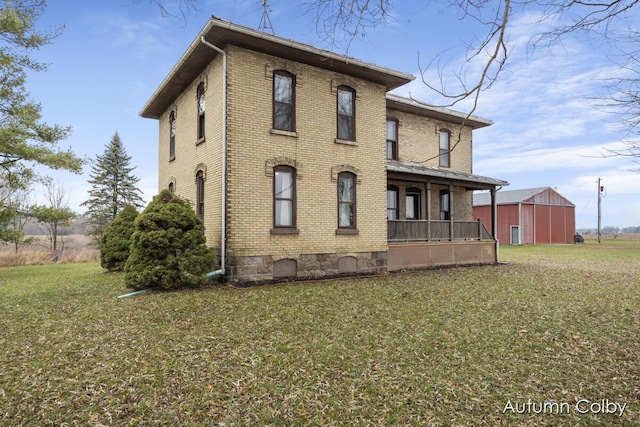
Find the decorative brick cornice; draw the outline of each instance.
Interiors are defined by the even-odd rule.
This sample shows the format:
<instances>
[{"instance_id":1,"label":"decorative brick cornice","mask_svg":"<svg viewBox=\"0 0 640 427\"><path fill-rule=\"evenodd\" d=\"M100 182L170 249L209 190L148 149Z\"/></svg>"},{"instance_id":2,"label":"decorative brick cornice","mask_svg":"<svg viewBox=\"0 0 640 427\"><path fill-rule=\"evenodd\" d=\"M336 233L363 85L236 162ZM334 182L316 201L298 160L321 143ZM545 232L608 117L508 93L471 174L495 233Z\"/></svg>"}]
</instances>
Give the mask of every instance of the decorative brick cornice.
<instances>
[{"instance_id":1,"label":"decorative brick cornice","mask_svg":"<svg viewBox=\"0 0 640 427\"><path fill-rule=\"evenodd\" d=\"M349 165L338 165L331 168L331 177L332 181L337 182L338 176L341 172L348 172L353 173L356 177L356 183L360 185L362 178L359 169L353 166Z\"/></svg>"},{"instance_id":2,"label":"decorative brick cornice","mask_svg":"<svg viewBox=\"0 0 640 427\"><path fill-rule=\"evenodd\" d=\"M273 175L273 168L277 166L288 166L292 167L296 169L296 175L297 179L302 179L302 165L297 160L287 157L282 156L270 159L265 162L265 176L269 177Z\"/></svg>"}]
</instances>

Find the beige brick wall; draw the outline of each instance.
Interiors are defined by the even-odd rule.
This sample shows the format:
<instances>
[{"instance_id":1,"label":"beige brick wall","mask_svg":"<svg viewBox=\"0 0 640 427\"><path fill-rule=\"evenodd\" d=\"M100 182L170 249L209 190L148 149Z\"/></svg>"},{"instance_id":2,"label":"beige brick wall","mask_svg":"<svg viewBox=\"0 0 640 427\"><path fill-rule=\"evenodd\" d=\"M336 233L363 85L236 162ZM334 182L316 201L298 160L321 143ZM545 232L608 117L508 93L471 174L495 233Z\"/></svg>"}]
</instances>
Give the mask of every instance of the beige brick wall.
<instances>
[{"instance_id":1,"label":"beige brick wall","mask_svg":"<svg viewBox=\"0 0 640 427\"><path fill-rule=\"evenodd\" d=\"M198 167L204 166L205 176L205 211L204 219L207 243L219 252L221 231L221 187L223 100L222 58L218 56L191 84L162 115L159 122L159 190L168 188L170 182L174 183L175 193L196 204L196 189L195 178ZM196 90L201 81L205 83L205 140L197 145L197 115ZM172 110L176 113L175 159L169 160L169 116Z\"/></svg>"},{"instance_id":2,"label":"beige brick wall","mask_svg":"<svg viewBox=\"0 0 640 427\"><path fill-rule=\"evenodd\" d=\"M427 166L439 167L439 130L449 130L451 134L450 142L452 149L450 157L450 168L444 168L459 171L472 173L472 128L444 122L421 116L391 109L387 109L387 118L392 118L398 120L398 161L417 163ZM454 187L452 195L453 219L462 221L473 220L472 205L472 193L461 188ZM399 186L400 218L405 220L405 199L406 189L410 187L416 187L421 189L421 214L426 220L427 198L426 188L423 184L394 182L388 184ZM440 206L439 195L440 190L449 188L448 186L432 185L431 196L431 219L439 219Z\"/></svg>"},{"instance_id":3,"label":"beige brick wall","mask_svg":"<svg viewBox=\"0 0 640 427\"><path fill-rule=\"evenodd\" d=\"M461 130L462 142L454 148L451 157L451 169L471 172L471 130L402 112L386 110L385 87L373 83L233 46L228 46L228 76L227 253L231 257L269 256L273 260L325 253L343 255L387 251L386 204L386 167L385 121L388 116L399 119L399 155L401 161L422 162L426 165L438 166L438 129L445 128L451 130L453 147ZM205 225L208 245L220 250L221 221L223 82L222 58L220 54L167 109L159 120L159 189L164 189L173 181L176 193L195 203L196 195L195 176L199 166L205 169ZM273 220L273 166L279 164L295 165L297 172L297 235L275 235L271 233ZM285 69L296 75L296 135L272 131L272 70ZM337 191L336 172L346 168L357 171L357 235L337 235ZM336 142L336 86L346 84L356 89L356 145ZM196 145L197 114L196 88L201 81L206 84L206 140ZM454 189L454 220L472 220L471 194L460 189ZM176 112L176 156L169 160L169 113ZM439 218L439 185L432 187L432 219ZM404 218L404 192L410 184L399 183L401 214ZM426 212L426 193L423 189L422 212Z\"/></svg>"},{"instance_id":4,"label":"beige brick wall","mask_svg":"<svg viewBox=\"0 0 640 427\"><path fill-rule=\"evenodd\" d=\"M418 163L428 166L439 166L439 131L447 129L451 132L450 144L452 148L450 159L450 169L464 172L472 173L472 131L470 127L437 121L433 119L395 110L389 109L387 113L387 118L393 118L399 120L398 135L398 153L399 161Z\"/></svg>"},{"instance_id":5,"label":"beige brick wall","mask_svg":"<svg viewBox=\"0 0 640 427\"><path fill-rule=\"evenodd\" d=\"M249 256L269 254L278 259L308 253L349 253L375 251L386 251L386 205L384 196L386 187L385 152L385 90L383 86L333 73L309 66L230 46L228 50L229 78L228 218L228 247L230 256ZM276 158L297 165L297 235L272 235L272 165L280 162ZM272 71L285 68L296 75L296 136L271 133L272 115ZM337 185L332 176L332 168L347 165L358 170L357 199L357 227L360 234L353 236L337 235ZM350 84L357 91L356 108L356 132L357 146L336 143L336 104L335 85Z\"/></svg>"}]
</instances>

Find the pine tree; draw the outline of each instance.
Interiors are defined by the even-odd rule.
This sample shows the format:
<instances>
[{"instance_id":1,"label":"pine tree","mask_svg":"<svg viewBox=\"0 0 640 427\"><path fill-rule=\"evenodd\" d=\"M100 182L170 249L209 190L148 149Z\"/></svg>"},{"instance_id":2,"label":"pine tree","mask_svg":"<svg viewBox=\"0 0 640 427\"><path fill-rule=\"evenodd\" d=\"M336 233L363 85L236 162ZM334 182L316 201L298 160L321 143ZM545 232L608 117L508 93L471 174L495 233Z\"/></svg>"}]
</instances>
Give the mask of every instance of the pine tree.
<instances>
[{"instance_id":1,"label":"pine tree","mask_svg":"<svg viewBox=\"0 0 640 427\"><path fill-rule=\"evenodd\" d=\"M121 139L116 131L102 155L98 155L92 167L91 178L88 182L93 186L89 193L90 198L81 204L88 207L86 213L89 229L88 234L99 238L102 234L104 227L113 221L118 214L129 204L139 209L145 205L141 195L141 191L136 185L140 179L131 174L135 167L129 167L131 158L127 154Z\"/></svg>"}]
</instances>

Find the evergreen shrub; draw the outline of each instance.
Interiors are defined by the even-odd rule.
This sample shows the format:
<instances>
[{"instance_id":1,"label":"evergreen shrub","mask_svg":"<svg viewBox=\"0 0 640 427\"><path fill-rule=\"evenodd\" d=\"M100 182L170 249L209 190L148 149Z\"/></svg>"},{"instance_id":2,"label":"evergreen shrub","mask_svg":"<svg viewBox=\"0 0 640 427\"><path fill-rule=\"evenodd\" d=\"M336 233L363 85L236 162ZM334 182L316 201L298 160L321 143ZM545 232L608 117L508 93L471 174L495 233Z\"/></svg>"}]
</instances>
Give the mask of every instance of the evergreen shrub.
<instances>
[{"instance_id":1,"label":"evergreen shrub","mask_svg":"<svg viewBox=\"0 0 640 427\"><path fill-rule=\"evenodd\" d=\"M101 266L110 271L123 271L124 267L129 255L129 249L132 235L134 231L134 223L138 213L133 206L128 205L120 212L110 224L105 227L102 237L100 239L100 256Z\"/></svg>"},{"instance_id":2,"label":"evergreen shrub","mask_svg":"<svg viewBox=\"0 0 640 427\"><path fill-rule=\"evenodd\" d=\"M131 239L130 254L125 266L125 282L127 286L136 289L159 287L166 289L188 286L196 286L204 284L206 280L206 273L215 266L215 252L205 245L204 224L187 201L163 189L136 219L134 232Z\"/></svg>"}]
</instances>

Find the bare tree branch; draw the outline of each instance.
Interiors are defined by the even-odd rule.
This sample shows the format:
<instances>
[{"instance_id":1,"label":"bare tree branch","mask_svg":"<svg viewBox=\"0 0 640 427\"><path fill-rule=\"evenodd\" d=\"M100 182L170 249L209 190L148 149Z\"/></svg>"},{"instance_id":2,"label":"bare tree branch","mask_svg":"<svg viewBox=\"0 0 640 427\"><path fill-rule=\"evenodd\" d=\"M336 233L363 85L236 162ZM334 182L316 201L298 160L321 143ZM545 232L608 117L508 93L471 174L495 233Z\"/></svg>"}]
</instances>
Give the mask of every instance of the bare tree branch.
<instances>
[{"instance_id":1,"label":"bare tree branch","mask_svg":"<svg viewBox=\"0 0 640 427\"><path fill-rule=\"evenodd\" d=\"M305 13L313 17L316 32L319 37L330 42L332 46L348 51L351 44L357 36L366 36L368 31L380 25L385 25L393 20L391 13L391 0L309 0L304 2Z\"/></svg>"}]
</instances>

